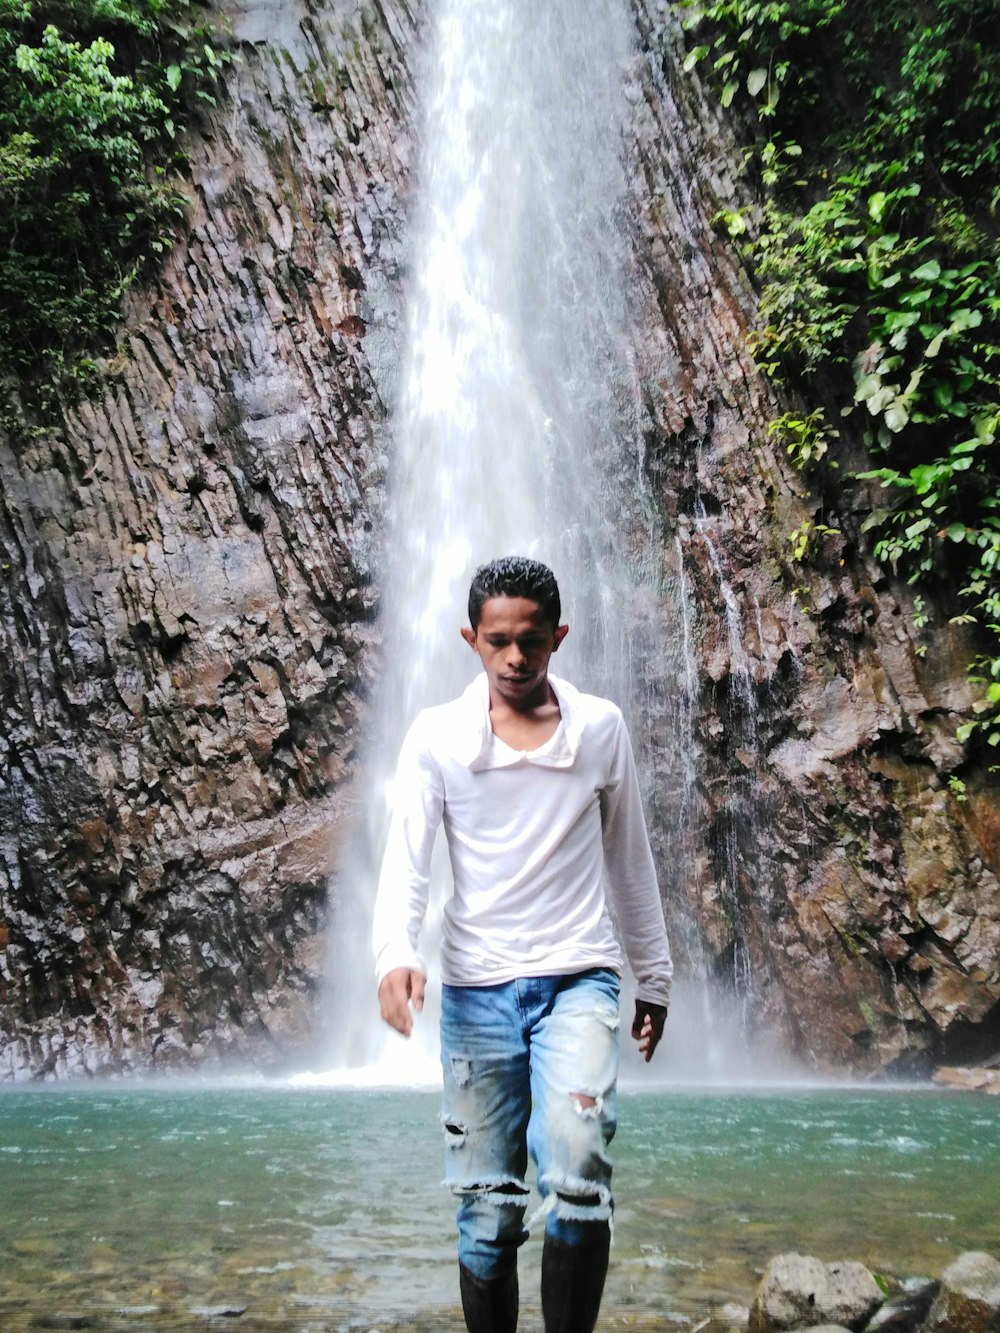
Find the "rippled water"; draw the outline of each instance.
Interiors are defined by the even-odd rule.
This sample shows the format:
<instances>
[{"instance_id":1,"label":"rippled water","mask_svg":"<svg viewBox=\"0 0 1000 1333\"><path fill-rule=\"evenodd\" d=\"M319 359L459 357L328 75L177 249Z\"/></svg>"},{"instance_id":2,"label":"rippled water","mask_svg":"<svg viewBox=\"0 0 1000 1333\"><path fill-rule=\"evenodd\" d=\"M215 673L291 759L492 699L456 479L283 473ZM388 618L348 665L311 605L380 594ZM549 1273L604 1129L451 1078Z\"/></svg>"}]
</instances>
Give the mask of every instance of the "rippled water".
<instances>
[{"instance_id":1,"label":"rippled water","mask_svg":"<svg viewBox=\"0 0 1000 1333\"><path fill-rule=\"evenodd\" d=\"M0 1095L0 1241L4 1256L0 1327L319 1329L459 1329L450 1198L437 1187L442 1169L434 1092L162 1087L155 1089L17 1091ZM963 1248L1000 1251L1000 1105L994 1100L925 1092L686 1092L624 1094L615 1151L618 1210L603 1328L682 1328L698 1324L728 1299L749 1300L757 1271L774 1253L794 1247L827 1259L852 1257L894 1273L936 1273ZM522 1251L523 1333L540 1328L537 1291L540 1227Z\"/></svg>"}]
</instances>

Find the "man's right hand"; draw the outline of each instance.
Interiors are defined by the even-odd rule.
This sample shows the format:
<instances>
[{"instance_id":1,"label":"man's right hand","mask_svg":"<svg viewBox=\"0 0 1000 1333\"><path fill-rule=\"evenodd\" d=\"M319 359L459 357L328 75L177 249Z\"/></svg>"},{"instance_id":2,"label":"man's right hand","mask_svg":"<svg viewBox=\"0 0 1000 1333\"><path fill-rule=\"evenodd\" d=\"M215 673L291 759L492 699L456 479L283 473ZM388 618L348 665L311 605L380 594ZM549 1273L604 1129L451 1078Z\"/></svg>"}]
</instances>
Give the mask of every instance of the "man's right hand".
<instances>
[{"instance_id":1,"label":"man's right hand","mask_svg":"<svg viewBox=\"0 0 1000 1333\"><path fill-rule=\"evenodd\" d=\"M426 979L422 973L408 968L396 968L386 974L379 986L378 993L382 1019L391 1027L406 1038L411 1034L413 1026L413 1011L420 1012L423 1008Z\"/></svg>"}]
</instances>

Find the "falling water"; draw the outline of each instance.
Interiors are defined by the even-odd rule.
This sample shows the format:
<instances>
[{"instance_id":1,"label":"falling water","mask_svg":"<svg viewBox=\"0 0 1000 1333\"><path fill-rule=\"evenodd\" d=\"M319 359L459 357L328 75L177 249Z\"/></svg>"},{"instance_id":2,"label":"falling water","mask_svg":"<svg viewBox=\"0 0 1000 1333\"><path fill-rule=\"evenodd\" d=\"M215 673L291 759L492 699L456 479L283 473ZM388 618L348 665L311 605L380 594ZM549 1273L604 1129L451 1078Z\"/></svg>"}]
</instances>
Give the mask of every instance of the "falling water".
<instances>
[{"instance_id":1,"label":"falling water","mask_svg":"<svg viewBox=\"0 0 1000 1333\"><path fill-rule=\"evenodd\" d=\"M422 153L407 302L407 340L391 427L393 442L384 579L382 678L374 705L380 739L369 759L364 815L337 875L330 966L329 1062L343 1081L432 1081L436 1076L435 1013L429 1004L408 1044L377 1022L368 932L387 815L385 797L402 734L418 709L454 697L479 667L459 637L470 576L481 562L515 552L548 562L559 578L570 634L554 665L578 685L617 700L631 724L643 773L656 774L654 836L666 901L679 904L690 867L697 795L693 731L697 690L690 609L681 559L672 575L663 566L662 528L644 481L641 390L633 369L625 234L628 194L621 158L626 109L625 78L636 37L623 0L552 0L541 6L506 0L439 0L424 59ZM677 995L677 1014L691 1029L683 1058L705 1061L706 985L702 981ZM423 937L427 957L436 958L435 924L448 871L441 864ZM683 950L698 968L697 948Z\"/></svg>"},{"instance_id":2,"label":"falling water","mask_svg":"<svg viewBox=\"0 0 1000 1333\"><path fill-rule=\"evenodd\" d=\"M377 705L381 734L366 811L367 823L336 878L345 903L332 932L337 943L334 1064L378 1066L409 1079L429 1062L433 1041L405 1044L370 1021L374 995L367 937L371 901L361 910L353 899L372 890L386 817L384 793L402 733L418 709L456 695L479 665L459 638L469 580L477 565L499 554L522 553L548 562L559 577L570 634L554 666L581 686L613 697L635 718L635 683L649 677L658 610L638 443L639 392L631 369L624 245L618 225L626 188L620 158L624 109L623 78L634 35L623 4L601 0L555 0L537 7L508 0L442 0L432 26L425 65L423 147L400 399L395 409L385 576L383 675ZM430 1014L418 1026L432 1033Z\"/></svg>"}]
</instances>

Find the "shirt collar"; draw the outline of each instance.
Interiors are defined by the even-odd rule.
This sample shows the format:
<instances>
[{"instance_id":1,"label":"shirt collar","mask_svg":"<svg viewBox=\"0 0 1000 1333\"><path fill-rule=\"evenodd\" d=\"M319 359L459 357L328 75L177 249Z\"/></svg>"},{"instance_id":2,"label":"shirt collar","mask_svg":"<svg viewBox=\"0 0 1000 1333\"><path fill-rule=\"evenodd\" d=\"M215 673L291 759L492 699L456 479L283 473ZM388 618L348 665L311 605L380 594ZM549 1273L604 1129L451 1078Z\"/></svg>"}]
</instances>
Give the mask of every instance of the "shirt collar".
<instances>
[{"instance_id":1,"label":"shirt collar","mask_svg":"<svg viewBox=\"0 0 1000 1333\"><path fill-rule=\"evenodd\" d=\"M540 752L514 753L515 758L505 757L498 761L489 714L489 692L487 675L483 671L462 694L461 699L467 718L463 723L459 747L459 758L474 772L526 762L539 767L569 768L575 761L579 748L583 718L578 702L579 693L572 685L550 674L548 678L559 705L561 724L551 743Z\"/></svg>"}]
</instances>

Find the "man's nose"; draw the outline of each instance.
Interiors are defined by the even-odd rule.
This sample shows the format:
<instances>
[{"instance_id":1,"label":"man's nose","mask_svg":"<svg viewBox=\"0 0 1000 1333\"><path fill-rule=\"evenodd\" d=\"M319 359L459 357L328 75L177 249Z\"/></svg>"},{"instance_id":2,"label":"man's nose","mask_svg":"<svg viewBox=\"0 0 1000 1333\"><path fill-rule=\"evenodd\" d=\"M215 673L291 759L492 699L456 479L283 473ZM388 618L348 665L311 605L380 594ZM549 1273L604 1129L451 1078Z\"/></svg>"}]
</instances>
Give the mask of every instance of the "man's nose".
<instances>
[{"instance_id":1,"label":"man's nose","mask_svg":"<svg viewBox=\"0 0 1000 1333\"><path fill-rule=\"evenodd\" d=\"M510 647L508 651L507 661L509 666L516 667L523 666L527 659L524 653L518 644L514 643Z\"/></svg>"}]
</instances>

